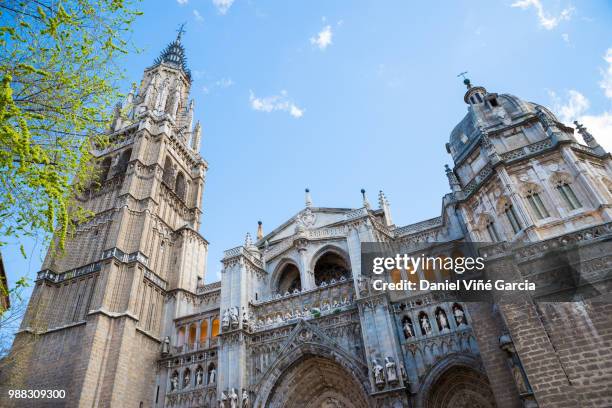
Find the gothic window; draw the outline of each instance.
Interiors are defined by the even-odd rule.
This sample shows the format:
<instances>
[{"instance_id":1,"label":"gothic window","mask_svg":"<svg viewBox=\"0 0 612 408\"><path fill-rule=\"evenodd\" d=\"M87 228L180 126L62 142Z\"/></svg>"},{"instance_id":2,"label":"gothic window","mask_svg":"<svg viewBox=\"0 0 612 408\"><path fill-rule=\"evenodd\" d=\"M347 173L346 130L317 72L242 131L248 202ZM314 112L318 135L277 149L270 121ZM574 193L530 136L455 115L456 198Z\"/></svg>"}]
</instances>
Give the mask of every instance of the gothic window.
<instances>
[{"instance_id":1,"label":"gothic window","mask_svg":"<svg viewBox=\"0 0 612 408\"><path fill-rule=\"evenodd\" d=\"M184 344L185 338L185 329L184 327L180 327L178 331L177 342L177 346L180 347Z\"/></svg>"},{"instance_id":2,"label":"gothic window","mask_svg":"<svg viewBox=\"0 0 612 408\"><path fill-rule=\"evenodd\" d=\"M483 101L481 95L478 93L476 93L475 96L478 102L478 103L482 103Z\"/></svg>"},{"instance_id":3,"label":"gothic window","mask_svg":"<svg viewBox=\"0 0 612 408\"><path fill-rule=\"evenodd\" d=\"M486 229L490 239L493 242L497 242L500 240L498 235L493 221L489 220L486 225Z\"/></svg>"},{"instance_id":4,"label":"gothic window","mask_svg":"<svg viewBox=\"0 0 612 408\"><path fill-rule=\"evenodd\" d=\"M127 149L121 154L115 173L116 174L124 173L127 169L128 164L131 156L132 151L131 149Z\"/></svg>"},{"instance_id":5,"label":"gothic window","mask_svg":"<svg viewBox=\"0 0 612 408\"><path fill-rule=\"evenodd\" d=\"M280 272L279 277L277 291L280 294L291 293L295 290L302 291L300 273L296 265L292 263L287 263Z\"/></svg>"},{"instance_id":6,"label":"gothic window","mask_svg":"<svg viewBox=\"0 0 612 408\"><path fill-rule=\"evenodd\" d=\"M220 319L216 318L212 321L212 330L211 335L213 339L219 335L219 324L220 326L219 320Z\"/></svg>"},{"instance_id":7,"label":"gothic window","mask_svg":"<svg viewBox=\"0 0 612 408\"><path fill-rule=\"evenodd\" d=\"M200 336L199 341L201 344L205 343L208 333L208 322L207 320L203 320L200 326Z\"/></svg>"},{"instance_id":8,"label":"gothic window","mask_svg":"<svg viewBox=\"0 0 612 408\"><path fill-rule=\"evenodd\" d=\"M570 209L573 210L580 208L582 205L575 194L573 190L567 181L558 182L556 187L560 194L563 199Z\"/></svg>"},{"instance_id":9,"label":"gothic window","mask_svg":"<svg viewBox=\"0 0 612 408\"><path fill-rule=\"evenodd\" d=\"M547 210L542 201L538 192L530 188L527 192L526 197L528 201L534 215L539 219L548 218L549 214Z\"/></svg>"},{"instance_id":10,"label":"gothic window","mask_svg":"<svg viewBox=\"0 0 612 408\"><path fill-rule=\"evenodd\" d=\"M508 203L507 201L504 205L504 210L503 210L511 226L513 231L515 234L519 232L521 228L521 227L514 209L512 204Z\"/></svg>"},{"instance_id":11,"label":"gothic window","mask_svg":"<svg viewBox=\"0 0 612 408\"><path fill-rule=\"evenodd\" d=\"M185 201L186 195L186 183L185 178L182 172L179 172L176 178L175 187L175 192L181 200Z\"/></svg>"},{"instance_id":12,"label":"gothic window","mask_svg":"<svg viewBox=\"0 0 612 408\"><path fill-rule=\"evenodd\" d=\"M108 177L110 171L111 165L111 159L110 157L106 157L102 162L100 168L99 178L98 179L99 183L101 183L105 181Z\"/></svg>"},{"instance_id":13,"label":"gothic window","mask_svg":"<svg viewBox=\"0 0 612 408\"><path fill-rule=\"evenodd\" d=\"M350 278L350 272L346 261L339 255L333 252L327 252L317 260L314 269L315 282L317 286L324 282L328 283L334 278L337 282L341 277Z\"/></svg>"},{"instance_id":14,"label":"gothic window","mask_svg":"<svg viewBox=\"0 0 612 408\"><path fill-rule=\"evenodd\" d=\"M190 347L193 347L196 341L196 337L197 329L195 324L191 324L189 328L189 337L188 342Z\"/></svg>"},{"instance_id":15,"label":"gothic window","mask_svg":"<svg viewBox=\"0 0 612 408\"><path fill-rule=\"evenodd\" d=\"M400 283L401 279L401 272L399 269L395 269L390 272L391 282L396 283Z\"/></svg>"},{"instance_id":16,"label":"gothic window","mask_svg":"<svg viewBox=\"0 0 612 408\"><path fill-rule=\"evenodd\" d=\"M166 157L165 164L164 163L163 182L167 185L171 187L173 185L174 173L172 163L172 159L171 161L170 157Z\"/></svg>"}]
</instances>

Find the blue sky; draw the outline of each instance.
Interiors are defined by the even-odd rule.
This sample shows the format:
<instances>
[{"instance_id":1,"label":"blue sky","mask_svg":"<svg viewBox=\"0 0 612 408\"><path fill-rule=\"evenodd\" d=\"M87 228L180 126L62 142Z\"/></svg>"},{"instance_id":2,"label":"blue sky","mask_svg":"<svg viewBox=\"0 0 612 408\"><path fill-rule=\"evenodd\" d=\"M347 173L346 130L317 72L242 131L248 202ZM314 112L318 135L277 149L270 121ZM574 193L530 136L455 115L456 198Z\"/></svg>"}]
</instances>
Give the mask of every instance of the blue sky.
<instances>
[{"instance_id":1,"label":"blue sky","mask_svg":"<svg viewBox=\"0 0 612 408\"><path fill-rule=\"evenodd\" d=\"M208 282L219 279L221 251L242 244L247 230L254 234L259 219L268 232L303 208L305 187L311 188L314 205L332 207L361 207L360 188L366 188L371 203L376 203L378 190L383 189L390 201L395 224L403 225L440 215L442 195L449 191L442 165L451 161L444 148L451 130L467 111L463 99L465 88L456 74L466 70L473 83L499 93L509 93L550 106L565 122L579 117L609 150L612 144L612 1L577 2L549 0L469 1L356 1L164 0L142 2L143 16L135 24L132 42L144 51L124 58L127 75L125 86L139 81L143 70L176 35L178 24L188 22L183 40L194 79L191 95L196 101L196 115L204 127L201 153L210 164L204 196L202 233L210 242ZM23 275L33 278L46 249L33 239L25 243L30 257L24 261L15 245L2 249L11 282Z\"/></svg>"}]
</instances>

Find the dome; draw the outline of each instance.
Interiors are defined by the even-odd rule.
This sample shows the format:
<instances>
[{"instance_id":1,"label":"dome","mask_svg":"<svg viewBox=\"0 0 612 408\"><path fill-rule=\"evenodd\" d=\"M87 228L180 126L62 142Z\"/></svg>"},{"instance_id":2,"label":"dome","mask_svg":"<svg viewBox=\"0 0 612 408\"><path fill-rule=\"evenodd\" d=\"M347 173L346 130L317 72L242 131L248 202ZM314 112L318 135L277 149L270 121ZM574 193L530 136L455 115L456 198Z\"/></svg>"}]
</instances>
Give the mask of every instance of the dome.
<instances>
[{"instance_id":1,"label":"dome","mask_svg":"<svg viewBox=\"0 0 612 408\"><path fill-rule=\"evenodd\" d=\"M455 163L462 160L472 149L471 148L480 138L479 126L490 131L510 126L522 121L527 116L536 114L538 107L555 122L559 121L551 111L538 104L525 101L511 94L502 94L488 93L483 87L472 87L466 93L464 99L468 105L468 112L462 120L455 127L451 132L447 150L451 155Z\"/></svg>"}]
</instances>

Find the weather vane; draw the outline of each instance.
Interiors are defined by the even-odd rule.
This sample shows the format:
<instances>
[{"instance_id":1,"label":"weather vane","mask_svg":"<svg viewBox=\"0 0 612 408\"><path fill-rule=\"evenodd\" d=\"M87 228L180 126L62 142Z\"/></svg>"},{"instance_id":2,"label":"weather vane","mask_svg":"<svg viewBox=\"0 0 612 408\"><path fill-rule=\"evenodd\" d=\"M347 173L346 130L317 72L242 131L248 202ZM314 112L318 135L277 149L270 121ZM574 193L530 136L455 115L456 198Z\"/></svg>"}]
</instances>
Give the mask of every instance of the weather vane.
<instances>
[{"instance_id":1,"label":"weather vane","mask_svg":"<svg viewBox=\"0 0 612 408\"><path fill-rule=\"evenodd\" d=\"M182 36L186 31L184 28L186 24L186 22L182 23L177 31L178 32L177 39L179 41L181 40Z\"/></svg>"}]
</instances>

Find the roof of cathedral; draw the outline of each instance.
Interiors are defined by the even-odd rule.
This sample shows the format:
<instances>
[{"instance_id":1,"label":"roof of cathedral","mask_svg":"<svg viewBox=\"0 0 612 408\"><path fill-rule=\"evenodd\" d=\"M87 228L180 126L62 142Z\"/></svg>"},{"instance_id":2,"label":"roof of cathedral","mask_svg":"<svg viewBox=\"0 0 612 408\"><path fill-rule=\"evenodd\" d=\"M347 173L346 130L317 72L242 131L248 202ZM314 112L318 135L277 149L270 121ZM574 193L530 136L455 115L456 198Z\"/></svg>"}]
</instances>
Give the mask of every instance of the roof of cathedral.
<instances>
[{"instance_id":1,"label":"roof of cathedral","mask_svg":"<svg viewBox=\"0 0 612 408\"><path fill-rule=\"evenodd\" d=\"M479 127L490 130L510 126L522 121L527 115L535 115L538 107L555 122L559 122L553 113L546 108L536 103L525 101L511 94L497 94L487 92L485 88L472 86L471 84L465 84L471 87L467 91L465 99L468 104L468 112L462 120L455 126L450 135L449 146L449 150L455 163L461 161L468 153L472 151L471 147L480 139L481 134ZM478 105L470 104L468 100L470 92L484 92L483 99L495 99L497 103L496 107L490 108L483 104Z\"/></svg>"},{"instance_id":2,"label":"roof of cathedral","mask_svg":"<svg viewBox=\"0 0 612 408\"><path fill-rule=\"evenodd\" d=\"M180 29L176 39L165 47L165 48L157 58L151 68L158 66L162 64L166 64L181 70L191 82L191 71L187 67L187 59L185 50L181 42L181 38L184 31Z\"/></svg>"}]
</instances>

